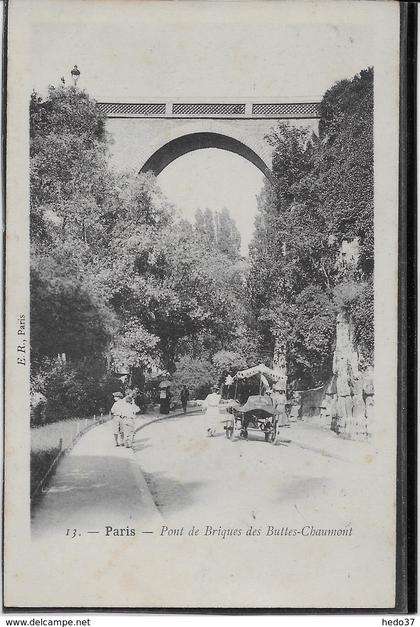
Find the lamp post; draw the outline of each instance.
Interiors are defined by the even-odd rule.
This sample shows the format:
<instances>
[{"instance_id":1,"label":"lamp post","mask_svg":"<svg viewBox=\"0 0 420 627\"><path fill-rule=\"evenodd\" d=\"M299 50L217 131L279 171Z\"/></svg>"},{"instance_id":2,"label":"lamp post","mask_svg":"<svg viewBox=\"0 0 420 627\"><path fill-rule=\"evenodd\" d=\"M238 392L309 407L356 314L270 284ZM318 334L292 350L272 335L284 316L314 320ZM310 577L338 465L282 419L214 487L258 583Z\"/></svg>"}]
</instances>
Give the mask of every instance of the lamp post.
<instances>
[{"instance_id":1,"label":"lamp post","mask_svg":"<svg viewBox=\"0 0 420 627\"><path fill-rule=\"evenodd\" d=\"M75 86L76 88L78 80L80 76L80 72L76 64L71 71L71 75L73 80L74 87Z\"/></svg>"}]
</instances>

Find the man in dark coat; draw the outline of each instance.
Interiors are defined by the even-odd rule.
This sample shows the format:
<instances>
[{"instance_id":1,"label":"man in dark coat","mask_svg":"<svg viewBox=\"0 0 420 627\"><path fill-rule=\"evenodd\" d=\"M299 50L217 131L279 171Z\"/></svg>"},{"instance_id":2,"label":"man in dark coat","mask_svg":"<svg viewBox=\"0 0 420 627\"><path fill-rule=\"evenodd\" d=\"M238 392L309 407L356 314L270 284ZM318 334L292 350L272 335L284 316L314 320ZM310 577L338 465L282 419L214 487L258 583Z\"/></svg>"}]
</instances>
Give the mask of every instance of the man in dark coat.
<instances>
[{"instance_id":1,"label":"man in dark coat","mask_svg":"<svg viewBox=\"0 0 420 627\"><path fill-rule=\"evenodd\" d=\"M181 402L184 414L186 414L187 410L187 405L189 398L189 391L186 385L183 385L180 396L181 400Z\"/></svg>"}]
</instances>

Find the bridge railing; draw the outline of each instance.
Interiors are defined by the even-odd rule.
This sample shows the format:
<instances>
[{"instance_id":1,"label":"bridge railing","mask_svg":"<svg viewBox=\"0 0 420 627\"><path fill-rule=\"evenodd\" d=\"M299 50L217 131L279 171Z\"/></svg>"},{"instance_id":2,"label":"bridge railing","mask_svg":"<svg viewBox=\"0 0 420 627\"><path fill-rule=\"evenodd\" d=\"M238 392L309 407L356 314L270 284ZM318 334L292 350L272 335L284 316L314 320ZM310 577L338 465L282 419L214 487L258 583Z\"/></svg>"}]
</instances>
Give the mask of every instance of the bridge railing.
<instances>
[{"instance_id":1,"label":"bridge railing","mask_svg":"<svg viewBox=\"0 0 420 627\"><path fill-rule=\"evenodd\" d=\"M109 117L130 117L159 118L163 117L184 118L234 118L311 119L320 118L320 101L306 102L270 102L262 100L254 102L239 101L235 102L222 101L218 102L157 102L125 103L99 102L100 109Z\"/></svg>"}]
</instances>

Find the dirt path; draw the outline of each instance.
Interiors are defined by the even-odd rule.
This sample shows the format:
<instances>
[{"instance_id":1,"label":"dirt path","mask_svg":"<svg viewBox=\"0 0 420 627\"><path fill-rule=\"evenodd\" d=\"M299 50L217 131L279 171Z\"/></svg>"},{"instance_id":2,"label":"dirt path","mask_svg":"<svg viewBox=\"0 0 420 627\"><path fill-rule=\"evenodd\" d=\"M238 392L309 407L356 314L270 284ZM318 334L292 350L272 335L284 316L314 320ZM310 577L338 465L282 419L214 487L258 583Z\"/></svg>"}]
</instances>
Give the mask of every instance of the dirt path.
<instances>
[{"instance_id":1,"label":"dirt path","mask_svg":"<svg viewBox=\"0 0 420 627\"><path fill-rule=\"evenodd\" d=\"M115 527L138 526L149 521L157 513L131 450L123 447L115 447L111 421L88 431L61 461L46 491L35 510L32 522L32 532L34 537L48 533L66 534L67 529L77 529L77 533L85 534L89 531L99 531L103 533L106 524Z\"/></svg>"},{"instance_id":2,"label":"dirt path","mask_svg":"<svg viewBox=\"0 0 420 627\"><path fill-rule=\"evenodd\" d=\"M368 451L368 447L355 442L338 442L337 449L339 453L346 452L345 459L334 454L334 434L299 423L284 431L285 442L278 446L266 443L262 433L251 431L249 440L232 442L226 439L222 430L214 437L206 437L206 417L200 414L173 418L150 425L136 434L135 453L155 501L165 520L178 523L195 521L201 524L217 524L221 519L232 524L250 525L270 519L275 523L299 518L302 523L344 525L349 524L348 505L353 499L366 499L366 466L353 462Z\"/></svg>"},{"instance_id":3,"label":"dirt path","mask_svg":"<svg viewBox=\"0 0 420 627\"><path fill-rule=\"evenodd\" d=\"M191 414L166 417L146 415L137 419L134 451L114 446L111 422L101 425L86 433L59 465L49 487L35 510L31 527L34 537L52 533L63 535L74 529L83 534L98 531L104 533L104 526L147 528L168 521L174 524L212 524L248 525L271 524L280 527L293 519L303 524L346 526L350 524L349 504L369 498L366 465L358 463L370 450L360 443L337 441L332 433L314 426L298 423L284 430L284 442L277 446L266 443L262 432L250 431L249 440L232 442L226 439L222 430L214 437L206 437L206 416L195 411Z\"/></svg>"}]
</instances>

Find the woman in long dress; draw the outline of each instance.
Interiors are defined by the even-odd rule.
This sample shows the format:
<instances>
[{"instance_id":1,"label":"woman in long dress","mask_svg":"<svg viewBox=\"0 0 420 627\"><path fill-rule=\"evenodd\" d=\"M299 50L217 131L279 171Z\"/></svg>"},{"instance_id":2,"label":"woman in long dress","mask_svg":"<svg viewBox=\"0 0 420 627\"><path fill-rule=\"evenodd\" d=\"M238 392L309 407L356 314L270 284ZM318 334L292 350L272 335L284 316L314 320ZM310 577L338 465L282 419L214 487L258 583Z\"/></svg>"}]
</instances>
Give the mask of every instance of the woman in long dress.
<instances>
[{"instance_id":1,"label":"woman in long dress","mask_svg":"<svg viewBox=\"0 0 420 627\"><path fill-rule=\"evenodd\" d=\"M217 387L213 387L211 392L206 398L203 403L203 411L204 409L206 414L207 428L207 435L211 437L215 435L220 426L221 421L221 417L220 413L219 406L221 400L221 396L218 392Z\"/></svg>"},{"instance_id":2,"label":"woman in long dress","mask_svg":"<svg viewBox=\"0 0 420 627\"><path fill-rule=\"evenodd\" d=\"M170 410L170 401L171 397L170 390L169 386L160 390L160 414L169 414Z\"/></svg>"}]
</instances>

